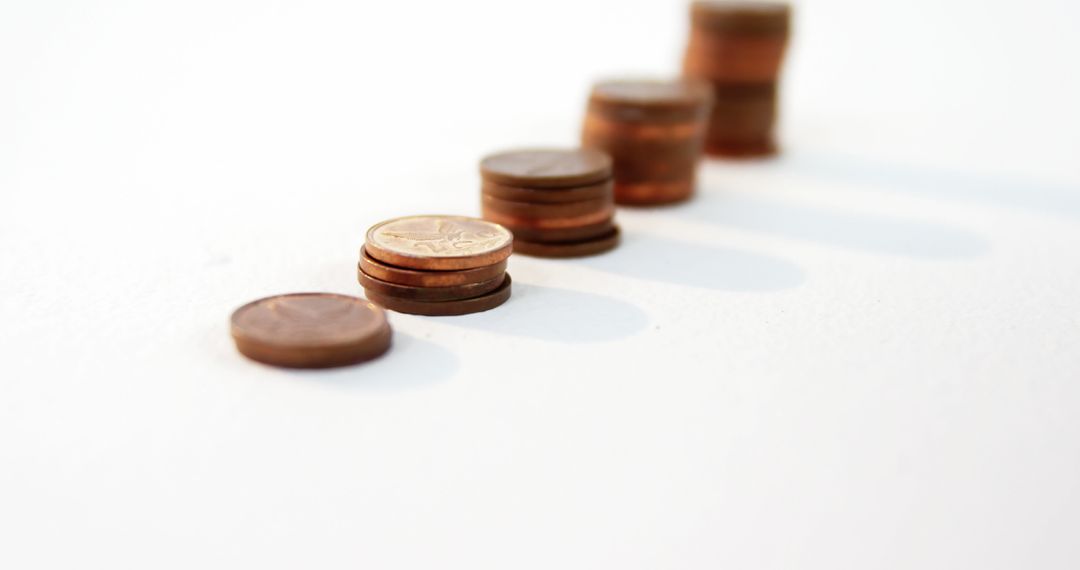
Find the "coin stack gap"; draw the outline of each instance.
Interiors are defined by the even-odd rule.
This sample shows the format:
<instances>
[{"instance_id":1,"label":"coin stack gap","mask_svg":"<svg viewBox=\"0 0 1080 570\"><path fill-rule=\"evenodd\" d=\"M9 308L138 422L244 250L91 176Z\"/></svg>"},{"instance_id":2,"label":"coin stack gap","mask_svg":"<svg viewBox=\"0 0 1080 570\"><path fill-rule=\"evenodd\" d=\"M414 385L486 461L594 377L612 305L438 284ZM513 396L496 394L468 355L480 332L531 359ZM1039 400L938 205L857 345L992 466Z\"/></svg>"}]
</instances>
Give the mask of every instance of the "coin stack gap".
<instances>
[{"instance_id":1,"label":"coin stack gap","mask_svg":"<svg viewBox=\"0 0 1080 570\"><path fill-rule=\"evenodd\" d=\"M513 236L507 229L495 223L473 218L457 216L426 215L397 218L374 225L368 230L358 265L358 279L369 300L387 309L403 313L431 316L451 316L485 311L501 305L511 296L511 279L505 268L513 247Z\"/></svg>"},{"instance_id":2,"label":"coin stack gap","mask_svg":"<svg viewBox=\"0 0 1080 570\"><path fill-rule=\"evenodd\" d=\"M691 31L683 62L683 76L706 81L712 86L715 99L705 147L707 153L714 156L739 157L765 156L777 153L774 133L777 113L778 80L788 40L790 24L790 6L783 2L697 1L690 7Z\"/></svg>"},{"instance_id":3,"label":"coin stack gap","mask_svg":"<svg viewBox=\"0 0 1080 570\"><path fill-rule=\"evenodd\" d=\"M241 307L231 315L231 333L239 352L252 360L276 366L292 368L328 368L358 363L378 357L390 348L392 332L384 311L366 300L354 297L329 293L294 293L258 299Z\"/></svg>"},{"instance_id":4,"label":"coin stack gap","mask_svg":"<svg viewBox=\"0 0 1080 570\"><path fill-rule=\"evenodd\" d=\"M612 161L606 153L592 149L533 149L502 152L486 156L480 162L482 211L485 219L501 224L514 234L514 252L541 257L576 257L597 254L611 250L619 244L620 230L614 223Z\"/></svg>"},{"instance_id":5,"label":"coin stack gap","mask_svg":"<svg viewBox=\"0 0 1080 570\"><path fill-rule=\"evenodd\" d=\"M603 150L613 158L614 198L617 203L631 205L652 205L678 202L688 199L694 192L696 168L701 156L712 93L707 84L693 81L618 80L598 83L592 88L582 132L582 146Z\"/></svg>"}]
</instances>

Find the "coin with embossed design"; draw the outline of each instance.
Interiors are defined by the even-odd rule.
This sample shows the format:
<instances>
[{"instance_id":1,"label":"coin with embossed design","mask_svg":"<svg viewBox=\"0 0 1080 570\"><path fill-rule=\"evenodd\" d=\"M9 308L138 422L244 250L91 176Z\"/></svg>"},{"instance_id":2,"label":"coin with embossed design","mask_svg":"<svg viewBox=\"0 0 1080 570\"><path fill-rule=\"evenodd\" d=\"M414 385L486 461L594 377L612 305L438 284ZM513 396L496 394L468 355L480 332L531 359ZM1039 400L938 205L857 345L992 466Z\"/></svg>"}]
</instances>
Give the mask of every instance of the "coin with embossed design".
<instances>
[{"instance_id":1,"label":"coin with embossed design","mask_svg":"<svg viewBox=\"0 0 1080 570\"><path fill-rule=\"evenodd\" d=\"M385 263L407 268L429 270L457 270L481 267L498 263L509 257L512 250L513 236L507 229L495 223L474 218L458 216L426 215L398 218L377 224L369 229L366 236L365 249L372 257Z\"/></svg>"},{"instance_id":2,"label":"coin with embossed design","mask_svg":"<svg viewBox=\"0 0 1080 570\"><path fill-rule=\"evenodd\" d=\"M231 319L231 333L239 352L253 360L277 366L297 368L324 368L353 364L374 358L386 352L390 346L392 333L383 309L363 299L331 293L294 293L260 299L242 306L233 313Z\"/></svg>"}]
</instances>

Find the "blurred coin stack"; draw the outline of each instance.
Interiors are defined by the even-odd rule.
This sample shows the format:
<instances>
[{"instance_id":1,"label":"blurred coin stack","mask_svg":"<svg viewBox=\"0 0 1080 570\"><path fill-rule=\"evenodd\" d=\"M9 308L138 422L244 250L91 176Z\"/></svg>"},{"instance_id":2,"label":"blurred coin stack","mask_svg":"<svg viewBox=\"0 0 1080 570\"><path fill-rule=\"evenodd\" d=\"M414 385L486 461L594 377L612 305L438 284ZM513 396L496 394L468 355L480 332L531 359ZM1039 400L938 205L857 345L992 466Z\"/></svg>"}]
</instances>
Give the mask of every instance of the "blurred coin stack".
<instances>
[{"instance_id":1,"label":"blurred coin stack","mask_svg":"<svg viewBox=\"0 0 1080 570\"><path fill-rule=\"evenodd\" d=\"M613 164L615 201L620 204L639 205L663 204L681 201L690 197L694 190L697 165L701 156L712 96L708 84L693 80L673 81L625 80L600 82L591 91L582 132L582 146L603 150L612 157Z\"/></svg>"},{"instance_id":2,"label":"blurred coin stack","mask_svg":"<svg viewBox=\"0 0 1080 570\"><path fill-rule=\"evenodd\" d=\"M454 216L413 216L390 220L371 227L367 232L358 267L358 279L370 301L390 310L405 313L433 316L459 315L489 310L502 304L510 297L511 279L506 271L507 261L513 246L513 237L509 231L497 224L473 218Z\"/></svg>"},{"instance_id":3,"label":"blurred coin stack","mask_svg":"<svg viewBox=\"0 0 1080 570\"><path fill-rule=\"evenodd\" d=\"M710 155L735 157L772 155L777 151L774 134L777 112L779 76L789 36L790 8L787 3L712 0L694 2L690 7L691 31L683 62L684 77L705 80L712 85L715 99L704 150Z\"/></svg>"},{"instance_id":4,"label":"blurred coin stack","mask_svg":"<svg viewBox=\"0 0 1080 570\"><path fill-rule=\"evenodd\" d=\"M612 197L612 162L605 153L590 149L512 150L487 156L480 163L483 217L508 228L514 234L514 252L543 257L573 257L597 254L615 248L619 241L619 229L614 223L614 203Z\"/></svg>"}]
</instances>

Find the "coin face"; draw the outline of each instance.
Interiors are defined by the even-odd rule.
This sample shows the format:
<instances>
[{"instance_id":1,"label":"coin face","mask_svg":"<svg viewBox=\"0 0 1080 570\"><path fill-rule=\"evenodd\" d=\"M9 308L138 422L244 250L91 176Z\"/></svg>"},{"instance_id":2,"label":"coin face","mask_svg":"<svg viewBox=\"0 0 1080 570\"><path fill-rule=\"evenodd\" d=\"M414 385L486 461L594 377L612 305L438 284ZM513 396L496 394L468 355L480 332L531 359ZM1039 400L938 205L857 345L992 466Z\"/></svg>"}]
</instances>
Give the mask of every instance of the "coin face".
<instances>
[{"instance_id":1,"label":"coin face","mask_svg":"<svg viewBox=\"0 0 1080 570\"><path fill-rule=\"evenodd\" d=\"M460 270L491 265L506 259L512 251L512 233L496 223L469 217L431 215L398 218L375 225L367 231L365 248L369 255L382 262L408 268L431 270Z\"/></svg>"},{"instance_id":2,"label":"coin face","mask_svg":"<svg viewBox=\"0 0 1080 570\"><path fill-rule=\"evenodd\" d=\"M502 184L531 188L567 188L600 182L611 176L611 159L604 153L594 149L532 149L511 151L490 155L482 159L480 166L481 175L484 180Z\"/></svg>"},{"instance_id":3,"label":"coin face","mask_svg":"<svg viewBox=\"0 0 1080 570\"><path fill-rule=\"evenodd\" d=\"M615 80L598 83L594 88L592 96L596 99L626 104L647 105L679 105L688 106L696 104L706 97L704 87L699 83L679 80L673 81L627 79L629 80Z\"/></svg>"},{"instance_id":4,"label":"coin face","mask_svg":"<svg viewBox=\"0 0 1080 570\"><path fill-rule=\"evenodd\" d=\"M390 327L382 308L360 298L328 293L296 293L270 297L251 302L237 309L231 317L231 332L239 351L249 358L272 365L311 368L336 366L358 362L378 356L387 350L390 344Z\"/></svg>"}]
</instances>

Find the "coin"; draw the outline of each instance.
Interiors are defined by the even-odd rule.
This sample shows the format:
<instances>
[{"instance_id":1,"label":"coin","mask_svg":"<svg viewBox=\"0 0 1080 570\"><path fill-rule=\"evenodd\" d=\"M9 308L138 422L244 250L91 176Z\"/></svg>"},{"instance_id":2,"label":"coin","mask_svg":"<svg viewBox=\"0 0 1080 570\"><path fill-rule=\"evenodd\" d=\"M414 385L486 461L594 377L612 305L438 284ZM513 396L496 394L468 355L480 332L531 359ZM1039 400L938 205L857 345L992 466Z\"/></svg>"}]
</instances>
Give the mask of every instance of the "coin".
<instances>
[{"instance_id":1,"label":"coin","mask_svg":"<svg viewBox=\"0 0 1080 570\"><path fill-rule=\"evenodd\" d=\"M512 233L495 223L474 218L454 216L428 215L398 218L377 224L368 230L364 247L371 257L388 264L406 268L428 270L459 270L476 268L495 264L506 259L512 251Z\"/></svg>"},{"instance_id":2,"label":"coin","mask_svg":"<svg viewBox=\"0 0 1080 570\"><path fill-rule=\"evenodd\" d=\"M634 206L670 204L687 200L692 196L694 188L694 180L682 180L670 182L654 182L628 183L617 185L616 190L620 204Z\"/></svg>"},{"instance_id":3,"label":"coin","mask_svg":"<svg viewBox=\"0 0 1080 570\"><path fill-rule=\"evenodd\" d=\"M367 253L365 248L361 248L359 268L370 276L391 283L419 287L449 287L485 281L501 276L505 272L507 265L506 260L487 266L470 269L453 271L426 271L395 267L381 262L373 258Z\"/></svg>"},{"instance_id":4,"label":"coin","mask_svg":"<svg viewBox=\"0 0 1080 570\"><path fill-rule=\"evenodd\" d=\"M784 2L739 1L735 0L713 1L694 1L691 6L691 20L694 27L712 30L716 32L774 34L787 34L790 24L790 6Z\"/></svg>"},{"instance_id":5,"label":"coin","mask_svg":"<svg viewBox=\"0 0 1080 570\"><path fill-rule=\"evenodd\" d=\"M594 85L589 97L588 112L604 116L618 121L633 122L693 121L700 118L707 112L712 96L709 86L704 82L694 79L664 80L636 79L602 81Z\"/></svg>"},{"instance_id":6,"label":"coin","mask_svg":"<svg viewBox=\"0 0 1080 570\"><path fill-rule=\"evenodd\" d=\"M504 303L511 297L511 280L510 275L506 274L503 282L497 289L481 296L463 300L436 302L405 299L394 297L369 290L364 293L370 301L390 310L402 313L430 316L453 316L486 311L494 308Z\"/></svg>"},{"instance_id":7,"label":"coin","mask_svg":"<svg viewBox=\"0 0 1080 570\"><path fill-rule=\"evenodd\" d=\"M537 243L556 243L589 240L609 233L614 229L613 218L608 218L600 223L570 228L548 229L536 229L525 226L507 226L514 234L516 243L520 240Z\"/></svg>"},{"instance_id":8,"label":"coin","mask_svg":"<svg viewBox=\"0 0 1080 570\"><path fill-rule=\"evenodd\" d=\"M593 255L608 251L616 247L620 240L620 229L616 226L612 231L599 237L583 241L556 243L541 243L524 241L519 239L515 241L515 253L539 257L560 258L579 257Z\"/></svg>"},{"instance_id":9,"label":"coin","mask_svg":"<svg viewBox=\"0 0 1080 570\"><path fill-rule=\"evenodd\" d=\"M495 289L502 283L504 275L500 274L492 279L475 283L444 287L420 287L396 284L374 278L358 268L358 281L365 290L404 299L431 301L449 301L466 299L483 295Z\"/></svg>"},{"instance_id":10,"label":"coin","mask_svg":"<svg viewBox=\"0 0 1080 570\"><path fill-rule=\"evenodd\" d=\"M548 189L504 185L486 180L482 182L482 194L506 200L534 203L555 203L572 202L603 198L610 200L612 195L612 181L610 178L600 182L576 187Z\"/></svg>"},{"instance_id":11,"label":"coin","mask_svg":"<svg viewBox=\"0 0 1080 570\"><path fill-rule=\"evenodd\" d=\"M331 293L294 293L258 299L237 309L231 316L231 333L239 352L253 360L276 366L298 368L321 368L348 365L375 358L388 350L391 342L391 331L384 310L363 299Z\"/></svg>"},{"instance_id":12,"label":"coin","mask_svg":"<svg viewBox=\"0 0 1080 570\"><path fill-rule=\"evenodd\" d=\"M525 227L536 229L563 229L590 225L599 223L610 218L614 213L614 205L609 203L602 209L590 213L572 217L556 218L536 218L507 215L491 207L487 203L483 203L481 207L484 218L506 226Z\"/></svg>"},{"instance_id":13,"label":"coin","mask_svg":"<svg viewBox=\"0 0 1080 570\"><path fill-rule=\"evenodd\" d=\"M590 214L601 211L609 211L612 206L611 198L605 198L581 201L552 204L536 204L532 203L499 199L488 195L482 195L482 206L506 215L526 219L571 218Z\"/></svg>"},{"instance_id":14,"label":"coin","mask_svg":"<svg viewBox=\"0 0 1080 570\"><path fill-rule=\"evenodd\" d=\"M747 36L743 35L712 37L693 34L687 46L683 62L683 71L686 76L731 84L775 81L779 75L787 45L786 37L782 36Z\"/></svg>"},{"instance_id":15,"label":"coin","mask_svg":"<svg viewBox=\"0 0 1080 570\"><path fill-rule=\"evenodd\" d=\"M480 162L480 170L482 178L499 184L532 188L562 188L582 186L600 182L611 177L611 159L601 151L590 149L532 149L503 152L487 156Z\"/></svg>"}]
</instances>

